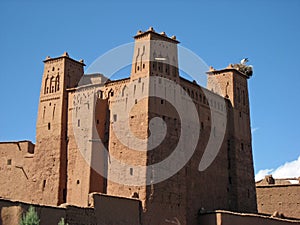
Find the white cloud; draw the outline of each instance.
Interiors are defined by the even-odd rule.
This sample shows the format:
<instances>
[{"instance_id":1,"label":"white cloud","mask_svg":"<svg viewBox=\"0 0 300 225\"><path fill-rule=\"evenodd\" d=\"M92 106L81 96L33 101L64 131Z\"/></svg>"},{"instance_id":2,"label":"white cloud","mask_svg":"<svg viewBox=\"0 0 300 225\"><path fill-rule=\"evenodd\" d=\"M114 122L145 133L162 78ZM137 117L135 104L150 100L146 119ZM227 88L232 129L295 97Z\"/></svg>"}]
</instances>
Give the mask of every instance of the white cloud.
<instances>
[{"instance_id":1,"label":"white cloud","mask_svg":"<svg viewBox=\"0 0 300 225\"><path fill-rule=\"evenodd\" d=\"M291 178L300 177L300 157L299 155L298 159L290 162L287 162L284 164L275 169L266 169L258 171L258 172L255 176L255 180L258 181L264 178L264 176L271 174L275 178Z\"/></svg>"}]
</instances>

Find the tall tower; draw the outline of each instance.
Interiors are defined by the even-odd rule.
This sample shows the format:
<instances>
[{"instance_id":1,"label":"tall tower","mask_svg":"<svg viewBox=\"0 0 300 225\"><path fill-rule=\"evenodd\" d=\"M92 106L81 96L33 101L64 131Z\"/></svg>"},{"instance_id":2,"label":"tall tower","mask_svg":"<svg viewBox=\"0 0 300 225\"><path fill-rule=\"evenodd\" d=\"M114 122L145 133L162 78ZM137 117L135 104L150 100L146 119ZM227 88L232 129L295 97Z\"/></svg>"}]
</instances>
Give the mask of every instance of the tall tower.
<instances>
[{"instance_id":1,"label":"tall tower","mask_svg":"<svg viewBox=\"0 0 300 225\"><path fill-rule=\"evenodd\" d=\"M165 90L169 84L165 83L163 78L179 83L177 47L178 42L175 36L169 37L163 32L158 34L150 27L146 32L139 31L135 37L135 41L130 80L120 88L119 100L113 99L118 97L118 91L112 98L110 94L110 112L111 116L110 120L109 149L110 157L132 166L131 168L119 170L113 169L113 159L109 164L107 184L107 194L139 198L142 202L144 212L143 217L145 224L159 224L165 214L173 215L175 209L170 209L163 211L157 209L161 206L163 207L166 205L161 203L163 192L158 191L168 187L166 184L162 185L151 184L149 177L151 177L149 170L144 170L145 167L149 168L153 164L159 162L161 158L168 156L170 152L171 148L164 148L168 143L164 142L161 147L148 151L151 140L155 134L151 133L151 120L156 117L166 118L167 113L175 113L167 111L169 107L169 103L163 99L155 98L150 97L151 85L153 85L159 90ZM130 180L135 176L144 183L139 186L119 184L111 178L117 178L121 181ZM118 131L121 137L125 137L122 143L114 133L114 126L119 123L120 125ZM120 116L120 111L122 111L132 105L133 105L126 118ZM118 107L114 105L124 103L124 107ZM133 138L127 138L130 132ZM130 123L130 129L125 129ZM174 119L168 121L174 123ZM173 142L173 139L167 139ZM168 199L171 194L168 193ZM177 131L173 130L173 133Z\"/></svg>"},{"instance_id":2,"label":"tall tower","mask_svg":"<svg viewBox=\"0 0 300 225\"><path fill-rule=\"evenodd\" d=\"M67 52L61 56L56 58L47 57L44 63L44 71L42 81L36 129L36 147L35 160L36 172L33 179L34 181L33 185L37 194L33 197L33 201L45 204L56 205L66 202L67 166L67 146L68 142L67 133L68 97L67 88L76 87L80 79L83 75L83 61L77 61L70 58Z\"/></svg>"},{"instance_id":3,"label":"tall tower","mask_svg":"<svg viewBox=\"0 0 300 225\"><path fill-rule=\"evenodd\" d=\"M228 119L228 131L229 137L227 141L229 179L230 197L230 208L235 211L250 212L257 212L255 184L254 175L252 149L252 144L250 120L250 114L249 101L248 86L247 82L250 76L239 69L240 64L234 65L236 66L230 65L225 69L219 70L214 70L211 66L208 79L208 89L220 95L229 100Z\"/></svg>"}]
</instances>

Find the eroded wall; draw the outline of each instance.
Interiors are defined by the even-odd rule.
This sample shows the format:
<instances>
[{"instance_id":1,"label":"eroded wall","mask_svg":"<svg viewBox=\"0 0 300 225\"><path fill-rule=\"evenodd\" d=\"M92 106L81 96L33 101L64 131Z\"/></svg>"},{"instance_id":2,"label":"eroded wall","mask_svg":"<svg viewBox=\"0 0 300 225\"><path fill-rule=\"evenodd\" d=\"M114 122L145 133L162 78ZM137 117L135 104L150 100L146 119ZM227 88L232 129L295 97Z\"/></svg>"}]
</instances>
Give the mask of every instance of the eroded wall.
<instances>
[{"instance_id":1,"label":"eroded wall","mask_svg":"<svg viewBox=\"0 0 300 225\"><path fill-rule=\"evenodd\" d=\"M296 225L300 224L300 220L290 220L286 219L274 218L267 216L256 214L250 214L236 213L218 210L219 211L208 213L200 214L198 218L198 225L252 225Z\"/></svg>"},{"instance_id":2,"label":"eroded wall","mask_svg":"<svg viewBox=\"0 0 300 225\"><path fill-rule=\"evenodd\" d=\"M136 200L97 194L90 195L91 207L81 207L63 204L61 207L54 207L39 205L33 205L38 215L41 225L57 225L61 218L64 218L66 223L70 225L77 225L79 224L92 225L113 224L118 225L124 224L139 225L141 224L140 217L140 201ZM8 200L0 199L0 225L18 225L22 214L27 211L30 205L22 202L16 202Z\"/></svg>"},{"instance_id":3,"label":"eroded wall","mask_svg":"<svg viewBox=\"0 0 300 225\"><path fill-rule=\"evenodd\" d=\"M18 142L4 142L0 143L0 184L1 190L0 197L29 202L31 202L31 193L35 190L31 190L30 188L32 181L32 173L34 172L33 163L34 150L35 146L29 141L20 141Z\"/></svg>"},{"instance_id":4,"label":"eroded wall","mask_svg":"<svg viewBox=\"0 0 300 225\"><path fill-rule=\"evenodd\" d=\"M277 185L257 186L256 189L257 196L258 210L261 213L273 214L274 212L283 213L284 216L289 217L296 218L300 218L300 185L295 184L293 185Z\"/></svg>"}]
</instances>

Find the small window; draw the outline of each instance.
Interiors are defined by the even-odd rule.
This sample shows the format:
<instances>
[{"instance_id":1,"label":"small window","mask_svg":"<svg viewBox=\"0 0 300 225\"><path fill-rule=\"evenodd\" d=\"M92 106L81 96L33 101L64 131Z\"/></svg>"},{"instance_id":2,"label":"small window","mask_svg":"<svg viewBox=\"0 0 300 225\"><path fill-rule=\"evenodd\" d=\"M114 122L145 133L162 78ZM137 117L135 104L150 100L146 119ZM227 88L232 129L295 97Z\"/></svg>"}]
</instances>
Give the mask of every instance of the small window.
<instances>
[{"instance_id":1,"label":"small window","mask_svg":"<svg viewBox=\"0 0 300 225\"><path fill-rule=\"evenodd\" d=\"M101 91L99 91L97 92L98 98L101 98L101 100L103 96L103 92Z\"/></svg>"},{"instance_id":2,"label":"small window","mask_svg":"<svg viewBox=\"0 0 300 225\"><path fill-rule=\"evenodd\" d=\"M75 183L80 184L80 180L76 180L78 181Z\"/></svg>"},{"instance_id":3,"label":"small window","mask_svg":"<svg viewBox=\"0 0 300 225\"><path fill-rule=\"evenodd\" d=\"M245 144L241 143L241 150L244 150L244 145Z\"/></svg>"},{"instance_id":4,"label":"small window","mask_svg":"<svg viewBox=\"0 0 300 225\"><path fill-rule=\"evenodd\" d=\"M52 129L51 128L51 124L49 122L48 124L48 130Z\"/></svg>"},{"instance_id":5,"label":"small window","mask_svg":"<svg viewBox=\"0 0 300 225\"><path fill-rule=\"evenodd\" d=\"M133 168L130 168L130 175L133 175Z\"/></svg>"},{"instance_id":6,"label":"small window","mask_svg":"<svg viewBox=\"0 0 300 225\"><path fill-rule=\"evenodd\" d=\"M113 121L116 122L117 120L117 114L114 114L113 117Z\"/></svg>"},{"instance_id":7,"label":"small window","mask_svg":"<svg viewBox=\"0 0 300 225\"><path fill-rule=\"evenodd\" d=\"M78 127L80 127L80 119L78 119Z\"/></svg>"},{"instance_id":8,"label":"small window","mask_svg":"<svg viewBox=\"0 0 300 225\"><path fill-rule=\"evenodd\" d=\"M95 121L98 123L96 124L99 124L99 120Z\"/></svg>"},{"instance_id":9,"label":"small window","mask_svg":"<svg viewBox=\"0 0 300 225\"><path fill-rule=\"evenodd\" d=\"M145 68L145 64L143 64L143 70Z\"/></svg>"},{"instance_id":10,"label":"small window","mask_svg":"<svg viewBox=\"0 0 300 225\"><path fill-rule=\"evenodd\" d=\"M8 159L7 161L7 165L11 165L12 163L12 159Z\"/></svg>"},{"instance_id":11,"label":"small window","mask_svg":"<svg viewBox=\"0 0 300 225\"><path fill-rule=\"evenodd\" d=\"M139 66L137 66L137 70L139 71Z\"/></svg>"},{"instance_id":12,"label":"small window","mask_svg":"<svg viewBox=\"0 0 300 225\"><path fill-rule=\"evenodd\" d=\"M164 100L161 100L161 104L164 104Z\"/></svg>"},{"instance_id":13,"label":"small window","mask_svg":"<svg viewBox=\"0 0 300 225\"><path fill-rule=\"evenodd\" d=\"M114 95L114 92L113 91L110 93L111 97L115 96Z\"/></svg>"},{"instance_id":14,"label":"small window","mask_svg":"<svg viewBox=\"0 0 300 225\"><path fill-rule=\"evenodd\" d=\"M46 180L43 180L43 184L42 189L44 191L46 184Z\"/></svg>"}]
</instances>

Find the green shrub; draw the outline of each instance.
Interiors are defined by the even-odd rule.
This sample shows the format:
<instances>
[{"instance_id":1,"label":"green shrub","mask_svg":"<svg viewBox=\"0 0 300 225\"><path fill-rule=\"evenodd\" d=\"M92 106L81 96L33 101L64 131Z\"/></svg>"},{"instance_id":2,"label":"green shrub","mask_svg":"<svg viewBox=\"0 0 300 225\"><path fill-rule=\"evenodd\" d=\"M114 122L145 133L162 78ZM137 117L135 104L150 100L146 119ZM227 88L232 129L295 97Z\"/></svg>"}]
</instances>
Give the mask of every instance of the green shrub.
<instances>
[{"instance_id":1,"label":"green shrub","mask_svg":"<svg viewBox=\"0 0 300 225\"><path fill-rule=\"evenodd\" d=\"M69 225L67 224L69 223L65 224L64 218L61 218L60 223L59 221L58 225Z\"/></svg>"},{"instance_id":2,"label":"green shrub","mask_svg":"<svg viewBox=\"0 0 300 225\"><path fill-rule=\"evenodd\" d=\"M34 207L32 206L30 206L28 212L24 213L20 221L20 225L39 225L40 221Z\"/></svg>"}]
</instances>

